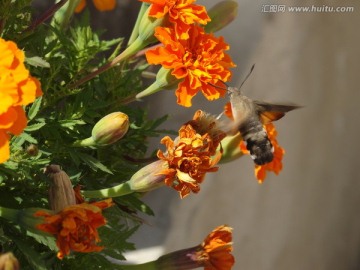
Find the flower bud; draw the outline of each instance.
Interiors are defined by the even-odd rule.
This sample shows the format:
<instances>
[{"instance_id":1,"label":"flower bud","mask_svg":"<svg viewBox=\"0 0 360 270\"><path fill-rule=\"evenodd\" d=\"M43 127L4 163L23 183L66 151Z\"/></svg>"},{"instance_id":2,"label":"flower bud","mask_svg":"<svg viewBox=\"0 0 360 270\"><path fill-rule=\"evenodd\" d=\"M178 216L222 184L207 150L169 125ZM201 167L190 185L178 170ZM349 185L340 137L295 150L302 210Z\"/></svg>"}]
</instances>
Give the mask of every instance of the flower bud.
<instances>
[{"instance_id":1,"label":"flower bud","mask_svg":"<svg viewBox=\"0 0 360 270\"><path fill-rule=\"evenodd\" d=\"M211 8L208 12L208 14L211 19L204 28L205 28L205 32L210 33L216 32L220 30L229 24L236 18L238 9L238 5L236 1L230 0L225 0L220 2Z\"/></svg>"},{"instance_id":2,"label":"flower bud","mask_svg":"<svg viewBox=\"0 0 360 270\"><path fill-rule=\"evenodd\" d=\"M0 270L19 270L20 268L19 263L16 257L10 252L6 252L8 253L1 254L0 257Z\"/></svg>"},{"instance_id":3,"label":"flower bud","mask_svg":"<svg viewBox=\"0 0 360 270\"><path fill-rule=\"evenodd\" d=\"M167 162L162 160L158 160L142 168L133 175L131 179L116 186L99 190L83 190L82 193L84 197L91 198L104 198L124 196L125 195L136 192L147 192L155 189L165 185L165 179L166 175L160 173L169 168Z\"/></svg>"},{"instance_id":4,"label":"flower bud","mask_svg":"<svg viewBox=\"0 0 360 270\"><path fill-rule=\"evenodd\" d=\"M241 150L239 145L242 140L240 133L235 134L237 135L232 136L228 136L224 138L221 142L222 150L223 148L223 154L220 163L226 163L234 160L242 156L243 152Z\"/></svg>"},{"instance_id":5,"label":"flower bud","mask_svg":"<svg viewBox=\"0 0 360 270\"><path fill-rule=\"evenodd\" d=\"M144 42L148 44L149 44L153 43L158 41L157 40L154 35L156 26L157 27L163 25L164 18L154 18L149 16L149 14L150 8L148 7L146 11L144 13L139 25L139 38Z\"/></svg>"},{"instance_id":6,"label":"flower bud","mask_svg":"<svg viewBox=\"0 0 360 270\"><path fill-rule=\"evenodd\" d=\"M26 153L30 156L37 156L39 152L39 150L37 146L33 144L30 144L26 149Z\"/></svg>"},{"instance_id":7,"label":"flower bud","mask_svg":"<svg viewBox=\"0 0 360 270\"><path fill-rule=\"evenodd\" d=\"M155 93L161 90L166 90L170 89L175 88L177 84L181 81L171 74L171 70L170 69L166 69L162 67L157 73L155 82L153 83L146 89L136 95L136 98L139 99L144 97Z\"/></svg>"},{"instance_id":8,"label":"flower bud","mask_svg":"<svg viewBox=\"0 0 360 270\"><path fill-rule=\"evenodd\" d=\"M135 173L128 182L130 187L132 191L137 192L145 192L153 190L164 185L165 175L159 173L169 168L168 167L168 163L162 160L158 160L144 167Z\"/></svg>"},{"instance_id":9,"label":"flower bud","mask_svg":"<svg viewBox=\"0 0 360 270\"><path fill-rule=\"evenodd\" d=\"M60 169L60 166L56 165L48 165L45 171L51 179L51 185L49 189L49 203L51 208L55 213L59 212L66 207L76 204L76 200L75 193L73 189L71 181L69 177L65 172Z\"/></svg>"},{"instance_id":10,"label":"flower bud","mask_svg":"<svg viewBox=\"0 0 360 270\"><path fill-rule=\"evenodd\" d=\"M117 141L123 137L127 133L129 126L129 119L127 115L121 112L115 112L107 115L98 121L95 125L92 130L92 138L96 145L108 145L113 143Z\"/></svg>"},{"instance_id":11,"label":"flower bud","mask_svg":"<svg viewBox=\"0 0 360 270\"><path fill-rule=\"evenodd\" d=\"M51 212L53 211L45 209L39 208L32 208L18 209L8 208L0 206L0 217L5 219L15 224L20 226L24 229L30 231L34 233L39 234L46 236L49 236L49 234L44 232L39 231L37 228L38 225L42 223L44 219L41 217L34 216L34 214L38 211Z\"/></svg>"}]
</instances>

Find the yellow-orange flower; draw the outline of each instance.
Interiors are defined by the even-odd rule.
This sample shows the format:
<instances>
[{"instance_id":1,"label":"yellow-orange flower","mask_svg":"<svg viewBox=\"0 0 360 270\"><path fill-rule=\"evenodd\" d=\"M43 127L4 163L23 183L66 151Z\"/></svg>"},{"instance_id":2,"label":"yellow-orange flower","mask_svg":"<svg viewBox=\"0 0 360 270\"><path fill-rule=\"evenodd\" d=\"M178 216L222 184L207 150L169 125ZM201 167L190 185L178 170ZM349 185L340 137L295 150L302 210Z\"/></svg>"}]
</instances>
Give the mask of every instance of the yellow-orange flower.
<instances>
[{"instance_id":1,"label":"yellow-orange flower","mask_svg":"<svg viewBox=\"0 0 360 270\"><path fill-rule=\"evenodd\" d=\"M192 24L189 31L189 39L185 40L177 39L174 29L160 27L156 28L155 35L164 46L153 49L146 52L147 60L149 64L160 64L167 69L172 69L171 74L182 81L178 85L176 92L177 100L178 104L188 107L191 106L191 100L200 90L208 100L212 100L217 99L226 93L223 83L229 80L231 76L230 68L235 66L229 55L224 52L230 48L224 41L222 37L217 38L210 34L205 33L201 27ZM222 87L220 88L214 87L214 85Z\"/></svg>"},{"instance_id":2,"label":"yellow-orange flower","mask_svg":"<svg viewBox=\"0 0 360 270\"><path fill-rule=\"evenodd\" d=\"M231 254L232 250L232 228L225 225L223 225L216 228L206 237L204 241L201 245L202 249L197 253L198 261L204 266L204 270L227 270L231 269L235 262L233 255Z\"/></svg>"},{"instance_id":3,"label":"yellow-orange flower","mask_svg":"<svg viewBox=\"0 0 360 270\"><path fill-rule=\"evenodd\" d=\"M107 11L112 10L115 8L116 4L116 0L93 0L94 6L100 11ZM85 8L86 4L86 0L81 0L75 10L75 13L79 13Z\"/></svg>"},{"instance_id":4,"label":"yellow-orange flower","mask_svg":"<svg viewBox=\"0 0 360 270\"><path fill-rule=\"evenodd\" d=\"M102 209L112 206L112 202L111 198L106 200L89 204L85 203L68 206L58 213L53 215L48 212L42 211L35 212L35 216L44 217L44 223L37 226L38 229L54 235L57 239L56 243L59 249L57 256L60 259L67 255L72 251L83 252L96 252L101 251L104 247L95 245L100 241L97 228L106 224L106 220L102 214Z\"/></svg>"},{"instance_id":5,"label":"yellow-orange flower","mask_svg":"<svg viewBox=\"0 0 360 270\"><path fill-rule=\"evenodd\" d=\"M6 41L0 38L0 122L0 163L6 162L10 155L9 144L10 134L19 135L27 125L27 119L23 108L22 107L34 101L36 97L40 96L42 93L40 86L40 82L35 78L31 76L24 64L25 57L23 51L19 50L16 44L11 41Z\"/></svg>"},{"instance_id":6,"label":"yellow-orange flower","mask_svg":"<svg viewBox=\"0 0 360 270\"><path fill-rule=\"evenodd\" d=\"M223 132L219 131L215 123L205 119L214 119L200 111L196 112L193 120L183 125L179 131L179 135L174 141L168 136L164 137L160 142L166 146L167 151L163 153L160 149L157 154L160 159L168 162L168 168L160 172L160 175L165 175L165 184L172 187L180 193L181 198L185 197L191 192L197 193L200 189L200 186L207 172L214 172L218 170L218 167L214 167L221 158L221 153L216 153L216 149L222 139L226 136Z\"/></svg>"},{"instance_id":7,"label":"yellow-orange flower","mask_svg":"<svg viewBox=\"0 0 360 270\"><path fill-rule=\"evenodd\" d=\"M269 139L274 148L274 152L273 153L274 157L272 161L266 164L262 165L255 165L255 175L259 182L260 183L261 183L265 180L267 171L271 171L278 175L281 170L282 170L282 161L285 151L278 143L276 138L277 136L277 132L273 123L270 123L263 126L266 130ZM249 154L249 151L247 150L245 145L243 141L240 145L241 150L245 154Z\"/></svg>"},{"instance_id":8,"label":"yellow-orange flower","mask_svg":"<svg viewBox=\"0 0 360 270\"><path fill-rule=\"evenodd\" d=\"M149 3L151 4L149 14L149 16L157 18L161 18L168 14L169 21L174 24L174 28L177 39L189 39L189 31L192 24L197 23L204 25L211 20L208 15L204 6L193 4L196 0L140 0L140 1Z\"/></svg>"}]
</instances>

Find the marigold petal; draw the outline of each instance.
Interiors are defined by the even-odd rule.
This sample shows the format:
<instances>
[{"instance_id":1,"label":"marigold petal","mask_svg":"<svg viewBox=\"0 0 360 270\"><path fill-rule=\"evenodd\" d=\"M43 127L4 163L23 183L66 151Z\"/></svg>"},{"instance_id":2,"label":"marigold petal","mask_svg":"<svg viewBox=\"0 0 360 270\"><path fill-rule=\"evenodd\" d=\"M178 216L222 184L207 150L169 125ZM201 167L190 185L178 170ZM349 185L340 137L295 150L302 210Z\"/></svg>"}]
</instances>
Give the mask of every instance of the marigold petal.
<instances>
[{"instance_id":1,"label":"marigold petal","mask_svg":"<svg viewBox=\"0 0 360 270\"><path fill-rule=\"evenodd\" d=\"M35 100L38 89L37 83L30 77L29 78L23 81L19 84L19 93L20 99L18 102L19 105L27 105Z\"/></svg>"},{"instance_id":2,"label":"marigold petal","mask_svg":"<svg viewBox=\"0 0 360 270\"><path fill-rule=\"evenodd\" d=\"M15 135L18 135L22 133L24 129L27 125L27 118L25 114L24 110L21 106L17 106L12 108L16 111L17 116L16 120L12 126L8 129L8 131Z\"/></svg>"},{"instance_id":3,"label":"marigold petal","mask_svg":"<svg viewBox=\"0 0 360 270\"><path fill-rule=\"evenodd\" d=\"M10 44L15 44L16 47L16 44L11 41L2 41L4 42L0 42L0 57L1 61L0 66L8 68L10 68L15 58L14 52L11 48L10 50Z\"/></svg>"},{"instance_id":4,"label":"marigold petal","mask_svg":"<svg viewBox=\"0 0 360 270\"><path fill-rule=\"evenodd\" d=\"M101 209L103 209L113 206L114 204L111 198L108 198L108 199L100 201L92 202L91 204Z\"/></svg>"},{"instance_id":5,"label":"marigold petal","mask_svg":"<svg viewBox=\"0 0 360 270\"><path fill-rule=\"evenodd\" d=\"M169 51L162 47L160 47L147 51L145 55L147 60L149 64L158 64L168 61L173 62L171 61L176 60L176 56L173 54L169 53Z\"/></svg>"},{"instance_id":6,"label":"marigold petal","mask_svg":"<svg viewBox=\"0 0 360 270\"><path fill-rule=\"evenodd\" d=\"M12 99L12 104L16 104L17 103L19 99L18 92L18 86L16 82L15 82L11 72L9 70L1 71L0 69L0 75L1 73L0 80L1 90L2 94L4 97L4 99L6 95ZM1 104L3 101L3 99L1 99ZM5 106L4 108L1 109L5 109ZM6 110L8 109L7 107Z\"/></svg>"},{"instance_id":7,"label":"marigold petal","mask_svg":"<svg viewBox=\"0 0 360 270\"><path fill-rule=\"evenodd\" d=\"M233 120L234 120L232 112L231 103L229 102L227 102L224 107L224 114L229 118Z\"/></svg>"},{"instance_id":8,"label":"marigold petal","mask_svg":"<svg viewBox=\"0 0 360 270\"><path fill-rule=\"evenodd\" d=\"M266 168L263 164L263 166L256 165L255 168L255 175L258 180L259 183L261 183L265 180L266 176Z\"/></svg>"},{"instance_id":9,"label":"marigold petal","mask_svg":"<svg viewBox=\"0 0 360 270\"><path fill-rule=\"evenodd\" d=\"M36 85L36 94L35 92L36 97L39 97L43 95L42 89L41 88L41 84L39 80L35 77L30 76L31 80L33 80Z\"/></svg>"},{"instance_id":10,"label":"marigold petal","mask_svg":"<svg viewBox=\"0 0 360 270\"><path fill-rule=\"evenodd\" d=\"M184 40L189 39L189 31L191 27L189 24L182 22L184 21L178 20L173 20L175 32L177 33L178 38Z\"/></svg>"},{"instance_id":11,"label":"marigold petal","mask_svg":"<svg viewBox=\"0 0 360 270\"><path fill-rule=\"evenodd\" d=\"M11 96L5 94L1 92L0 93L0 118L2 114L6 113L13 103L13 98L12 100ZM0 119L0 127L2 123L2 122Z\"/></svg>"},{"instance_id":12,"label":"marigold petal","mask_svg":"<svg viewBox=\"0 0 360 270\"><path fill-rule=\"evenodd\" d=\"M0 163L2 163L8 160L10 156L9 141L9 137L4 131L0 130Z\"/></svg>"},{"instance_id":13,"label":"marigold petal","mask_svg":"<svg viewBox=\"0 0 360 270\"><path fill-rule=\"evenodd\" d=\"M6 112L0 115L0 129L8 129L12 126L13 126L16 121L18 116L17 112L14 107L10 107Z\"/></svg>"},{"instance_id":14,"label":"marigold petal","mask_svg":"<svg viewBox=\"0 0 360 270\"><path fill-rule=\"evenodd\" d=\"M212 100L217 99L224 96L226 93L226 89L216 88L211 85L207 84L203 84L201 90L204 95L208 100Z\"/></svg>"},{"instance_id":15,"label":"marigold petal","mask_svg":"<svg viewBox=\"0 0 360 270\"><path fill-rule=\"evenodd\" d=\"M145 2L149 2L149 3L153 2L153 6L152 4L149 11L149 16L151 16L157 18L161 18L165 16L168 12L169 8L168 6L162 4L161 2L166 2L164 1L143 1Z\"/></svg>"},{"instance_id":16,"label":"marigold petal","mask_svg":"<svg viewBox=\"0 0 360 270\"><path fill-rule=\"evenodd\" d=\"M177 101L178 104L187 107L191 107L192 103L191 101L194 96L196 95L197 91L193 89L188 87L188 81L185 79L181 84L180 82L176 91Z\"/></svg>"},{"instance_id":17,"label":"marigold petal","mask_svg":"<svg viewBox=\"0 0 360 270\"><path fill-rule=\"evenodd\" d=\"M74 219L72 218L65 218L62 223L63 229L66 229L70 231L72 231L76 229L76 223ZM62 230L61 234L66 235L69 233L67 231L65 234L64 230Z\"/></svg>"}]
</instances>

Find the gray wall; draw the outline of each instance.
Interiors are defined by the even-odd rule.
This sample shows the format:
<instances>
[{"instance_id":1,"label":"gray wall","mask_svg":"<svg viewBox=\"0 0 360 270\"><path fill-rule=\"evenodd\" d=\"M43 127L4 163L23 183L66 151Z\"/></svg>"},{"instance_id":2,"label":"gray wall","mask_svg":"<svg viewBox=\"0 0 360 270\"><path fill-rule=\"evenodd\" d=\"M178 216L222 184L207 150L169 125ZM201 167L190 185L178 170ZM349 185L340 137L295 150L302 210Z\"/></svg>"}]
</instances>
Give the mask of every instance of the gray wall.
<instances>
[{"instance_id":1,"label":"gray wall","mask_svg":"<svg viewBox=\"0 0 360 270\"><path fill-rule=\"evenodd\" d=\"M279 134L279 142L286 150L283 170L278 177L270 173L264 184L259 185L253 175L253 164L250 158L246 157L221 167L218 173L209 174L199 193L180 200L175 192L165 189L158 190L148 194L145 199L156 211L156 219L150 219L152 226L145 227L134 237L140 247L163 244L167 252L198 244L208 232L218 225L226 223L234 228L234 252L237 263L234 269L250 270L293 269L360 269L359 255L360 249L360 175L357 169L360 165L358 136L359 132L359 110L357 104L360 100L359 87L360 49L360 6L358 1L277 1L265 2L245 0L239 2L239 17L232 25L220 33L231 45L231 53L238 67L234 72L233 85L237 85L252 64L256 62L256 69L242 90L250 97L272 101L293 101L306 107L290 113L276 124ZM172 117L171 127L175 129L198 108L215 113L220 111L225 101L209 103L198 97L192 109L182 109L176 106L173 91L155 95L148 104L152 108L163 108L162 113L169 113ZM355 11L351 13L261 13L262 4L354 6ZM218 1L206 1L207 7Z\"/></svg>"}]
</instances>

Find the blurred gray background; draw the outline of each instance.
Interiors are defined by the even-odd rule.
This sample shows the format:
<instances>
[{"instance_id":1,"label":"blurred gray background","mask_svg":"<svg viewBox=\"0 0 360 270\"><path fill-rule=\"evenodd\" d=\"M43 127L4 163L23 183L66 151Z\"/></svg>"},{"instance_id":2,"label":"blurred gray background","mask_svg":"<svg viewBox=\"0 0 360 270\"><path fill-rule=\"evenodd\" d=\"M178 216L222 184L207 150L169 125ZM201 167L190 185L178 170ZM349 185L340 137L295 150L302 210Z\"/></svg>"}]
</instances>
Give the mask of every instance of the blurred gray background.
<instances>
[{"instance_id":1,"label":"blurred gray background","mask_svg":"<svg viewBox=\"0 0 360 270\"><path fill-rule=\"evenodd\" d=\"M319 270L360 269L360 180L359 109L360 93L359 89L360 51L360 4L358 0L309 1L305 0L268 0L264 1L238 0L239 10L237 19L225 29L219 32L231 46L230 54L237 65L231 84L237 86L254 63L257 67L242 89L251 98L282 102L292 101L306 107L290 113L276 124L279 135L278 141L286 149L283 171L277 176L270 173L263 184L259 185L254 176L254 166L250 157L244 157L231 163L223 165L217 173L208 174L199 194L192 194L181 200L176 192L167 188L162 188L145 195L144 200L155 210L156 217L143 217L147 222L132 238L138 249L157 248L142 255L134 255L137 261L155 259L159 254L199 244L212 229L221 224L227 224L234 228L234 252L236 263L234 269L249 270L294 270L315 269ZM171 119L163 127L177 129L199 109L216 114L221 112L226 99L210 102L198 95L194 100L192 108L186 109L177 105L173 91L164 91L144 99L144 105L150 109L152 118L169 113ZM118 0L118 8L112 13L97 13L94 24L108 29L107 35L128 35L132 28L140 3L134 0ZM261 12L265 5L354 7L354 11L347 13L325 13ZM219 1L213 0L197 1L209 8ZM160 144L154 143L151 147L158 148Z\"/></svg>"},{"instance_id":2,"label":"blurred gray background","mask_svg":"<svg viewBox=\"0 0 360 270\"><path fill-rule=\"evenodd\" d=\"M290 113L276 124L279 134L279 142L286 150L283 171L277 176L270 173L263 184L259 185L254 176L252 160L248 157L223 165L217 173L209 174L198 195L193 194L181 200L175 192L165 187L145 195L145 201L155 210L156 218L144 217L152 224L143 226L133 238L139 248L162 246L168 252L198 244L209 231L221 224L228 224L234 228L234 253L236 260L235 269L249 270L360 269L360 180L359 109L360 93L359 89L360 51L360 1L306 1L302 0L288 1L269 0L265 1L238 0L239 10L237 20L216 35L223 35L231 47L230 53L238 67L234 70L232 85L238 85L254 62L257 67L242 89L249 97L270 101L293 102L306 106L304 108ZM208 102L199 96L189 110L175 105L174 92L160 92L146 100L153 116L169 113L172 121L165 126L175 129L190 118L198 108L214 113L220 112L225 101ZM283 12L269 13L261 11L265 4L293 6L344 6L355 7L352 13L297 13ZM209 7L219 1L197 1Z\"/></svg>"}]
</instances>

